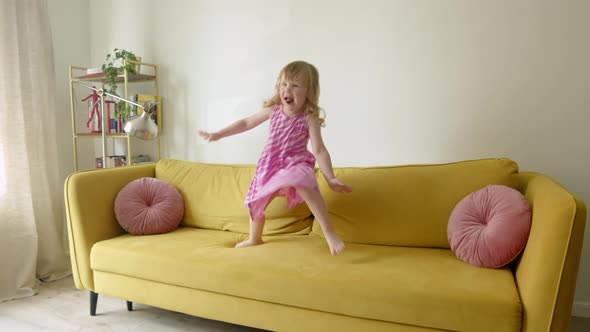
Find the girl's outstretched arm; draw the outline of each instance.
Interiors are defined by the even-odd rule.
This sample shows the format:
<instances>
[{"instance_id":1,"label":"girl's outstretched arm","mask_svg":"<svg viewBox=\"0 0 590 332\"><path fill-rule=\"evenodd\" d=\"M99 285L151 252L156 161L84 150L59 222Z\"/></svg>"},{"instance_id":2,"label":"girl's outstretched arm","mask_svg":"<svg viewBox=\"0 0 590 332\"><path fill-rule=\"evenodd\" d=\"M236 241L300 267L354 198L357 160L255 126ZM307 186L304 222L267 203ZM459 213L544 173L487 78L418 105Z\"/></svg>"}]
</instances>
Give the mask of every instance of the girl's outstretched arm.
<instances>
[{"instance_id":1,"label":"girl's outstretched arm","mask_svg":"<svg viewBox=\"0 0 590 332\"><path fill-rule=\"evenodd\" d=\"M330 155L323 141L321 134L321 128L318 119L314 117L309 117L308 122L309 131L311 144L312 144L312 151L319 165L321 172L332 190L340 192L351 192L353 188L345 184L336 178L334 174Z\"/></svg>"},{"instance_id":2,"label":"girl's outstretched arm","mask_svg":"<svg viewBox=\"0 0 590 332\"><path fill-rule=\"evenodd\" d=\"M241 133L247 131L256 127L264 122L269 119L273 108L272 106L270 107L264 108L258 112L253 114L250 116L241 119L216 132L207 132L199 130L198 133L202 138L210 142L219 140L219 139Z\"/></svg>"}]
</instances>

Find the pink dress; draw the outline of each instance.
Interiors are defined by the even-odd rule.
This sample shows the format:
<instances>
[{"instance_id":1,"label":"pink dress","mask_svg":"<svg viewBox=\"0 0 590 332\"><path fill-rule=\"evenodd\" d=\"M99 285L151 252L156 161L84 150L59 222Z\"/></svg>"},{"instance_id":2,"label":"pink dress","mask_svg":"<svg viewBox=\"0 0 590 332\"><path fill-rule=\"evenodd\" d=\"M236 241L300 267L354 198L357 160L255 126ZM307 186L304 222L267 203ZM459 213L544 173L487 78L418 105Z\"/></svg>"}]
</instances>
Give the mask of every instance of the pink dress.
<instances>
[{"instance_id":1,"label":"pink dress","mask_svg":"<svg viewBox=\"0 0 590 332\"><path fill-rule=\"evenodd\" d=\"M309 137L306 112L290 116L285 115L282 111L282 106L278 106L271 112L269 135L264 149L259 159L254 177L251 184L244 204L249 210L250 216L253 221L259 221L264 219L264 211L274 196L285 196L287 200L287 207L291 208L304 201L296 192L296 187L317 188L317 183L314 172L315 162L315 157L307 148Z\"/></svg>"}]
</instances>

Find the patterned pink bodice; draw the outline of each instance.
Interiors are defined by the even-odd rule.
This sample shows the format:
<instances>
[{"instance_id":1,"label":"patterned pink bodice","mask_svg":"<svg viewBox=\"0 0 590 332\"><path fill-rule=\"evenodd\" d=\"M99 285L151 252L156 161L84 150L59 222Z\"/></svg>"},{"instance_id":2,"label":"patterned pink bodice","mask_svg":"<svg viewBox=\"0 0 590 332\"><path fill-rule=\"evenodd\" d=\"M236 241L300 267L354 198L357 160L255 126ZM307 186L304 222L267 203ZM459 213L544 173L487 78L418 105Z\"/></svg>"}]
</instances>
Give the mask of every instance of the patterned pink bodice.
<instances>
[{"instance_id":1,"label":"patterned pink bodice","mask_svg":"<svg viewBox=\"0 0 590 332\"><path fill-rule=\"evenodd\" d=\"M307 113L301 113L291 116L284 114L282 110L282 106L278 106L271 114L270 121L269 135L264 149L258 162L255 175L251 185L245 202L247 206L249 202L256 200L260 189L262 187L281 170L288 170L294 167L299 167L303 166L312 170L312 173L315 165L315 157L307 148L309 140L309 136L307 120ZM279 192L279 195L284 195L284 192Z\"/></svg>"}]
</instances>

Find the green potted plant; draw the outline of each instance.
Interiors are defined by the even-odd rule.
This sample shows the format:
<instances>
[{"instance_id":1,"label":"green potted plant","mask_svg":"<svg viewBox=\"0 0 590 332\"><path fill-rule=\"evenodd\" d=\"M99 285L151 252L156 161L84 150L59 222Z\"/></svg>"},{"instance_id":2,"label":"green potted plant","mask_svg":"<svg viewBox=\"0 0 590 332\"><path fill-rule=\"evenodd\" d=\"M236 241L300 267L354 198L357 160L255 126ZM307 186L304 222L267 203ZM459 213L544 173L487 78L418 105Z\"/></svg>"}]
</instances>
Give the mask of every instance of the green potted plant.
<instances>
[{"instance_id":1,"label":"green potted plant","mask_svg":"<svg viewBox=\"0 0 590 332\"><path fill-rule=\"evenodd\" d=\"M123 49L115 48L112 53L107 54L106 61L102 66L102 70L109 86L108 92L115 95L119 96L117 93L117 75L126 70L129 73L134 74L138 74L138 67L136 64L130 63L126 60L136 61L140 61L141 58L137 56L132 52ZM116 103L115 112L115 116L124 119L128 117L131 107L122 101Z\"/></svg>"}]
</instances>

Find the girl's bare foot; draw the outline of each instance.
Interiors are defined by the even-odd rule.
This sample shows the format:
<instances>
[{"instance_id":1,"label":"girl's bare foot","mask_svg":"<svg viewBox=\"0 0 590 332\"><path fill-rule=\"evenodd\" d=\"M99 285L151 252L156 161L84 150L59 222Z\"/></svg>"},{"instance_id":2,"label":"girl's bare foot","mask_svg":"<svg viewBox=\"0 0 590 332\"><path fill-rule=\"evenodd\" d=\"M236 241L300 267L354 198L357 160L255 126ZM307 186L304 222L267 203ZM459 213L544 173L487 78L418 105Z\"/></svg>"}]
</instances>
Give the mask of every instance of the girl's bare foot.
<instances>
[{"instance_id":1,"label":"girl's bare foot","mask_svg":"<svg viewBox=\"0 0 590 332\"><path fill-rule=\"evenodd\" d=\"M248 239L246 240L241 242L237 244L236 244L234 248L239 248L258 245L265 243L261 240L258 240Z\"/></svg>"},{"instance_id":2,"label":"girl's bare foot","mask_svg":"<svg viewBox=\"0 0 590 332\"><path fill-rule=\"evenodd\" d=\"M333 234L326 234L326 241L327 241L332 255L339 255L345 248L345 246L342 240L335 233Z\"/></svg>"}]
</instances>

